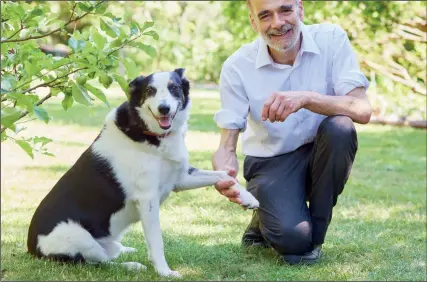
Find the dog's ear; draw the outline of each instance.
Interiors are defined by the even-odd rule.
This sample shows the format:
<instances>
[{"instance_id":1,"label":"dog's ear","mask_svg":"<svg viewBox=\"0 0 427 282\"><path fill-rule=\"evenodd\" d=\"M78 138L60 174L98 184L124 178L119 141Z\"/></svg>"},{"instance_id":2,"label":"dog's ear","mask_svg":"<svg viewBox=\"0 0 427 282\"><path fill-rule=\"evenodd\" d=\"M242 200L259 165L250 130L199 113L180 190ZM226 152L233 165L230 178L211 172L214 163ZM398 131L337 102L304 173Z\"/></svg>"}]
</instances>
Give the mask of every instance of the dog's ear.
<instances>
[{"instance_id":1,"label":"dog's ear","mask_svg":"<svg viewBox=\"0 0 427 282\"><path fill-rule=\"evenodd\" d=\"M181 79L185 76L184 75L185 69L183 68L178 68L173 71L176 72L179 76Z\"/></svg>"},{"instance_id":2,"label":"dog's ear","mask_svg":"<svg viewBox=\"0 0 427 282\"><path fill-rule=\"evenodd\" d=\"M134 92L140 88L141 88L142 84L142 80L143 81L145 77L141 75L130 82L128 86L128 93L126 93L128 99L129 101L131 97Z\"/></svg>"},{"instance_id":3,"label":"dog's ear","mask_svg":"<svg viewBox=\"0 0 427 282\"><path fill-rule=\"evenodd\" d=\"M142 82L145 77L144 76L140 76L136 78L129 83L129 89L136 88L139 86L141 86Z\"/></svg>"}]
</instances>

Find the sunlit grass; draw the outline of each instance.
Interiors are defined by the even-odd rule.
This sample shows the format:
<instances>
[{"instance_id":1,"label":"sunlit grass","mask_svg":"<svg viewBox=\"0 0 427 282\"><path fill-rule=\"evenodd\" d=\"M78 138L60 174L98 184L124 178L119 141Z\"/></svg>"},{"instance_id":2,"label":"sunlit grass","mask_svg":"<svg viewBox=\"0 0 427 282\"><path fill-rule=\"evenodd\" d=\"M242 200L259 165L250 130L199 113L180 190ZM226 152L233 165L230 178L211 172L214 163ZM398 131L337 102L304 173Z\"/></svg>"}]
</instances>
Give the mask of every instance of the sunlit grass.
<instances>
[{"instance_id":1,"label":"sunlit grass","mask_svg":"<svg viewBox=\"0 0 427 282\"><path fill-rule=\"evenodd\" d=\"M172 268L181 272L187 280L426 280L426 213L426 131L369 125L358 127L359 148L351 176L336 206L324 247L325 257L315 266L284 266L274 251L254 249L246 250L240 247L241 236L250 218L250 213L229 202L211 187L171 195L161 208L161 222L164 233L166 257ZM49 147L56 157L38 156L33 161L17 146L7 142L1 145L2 178L1 183L1 258L2 280L165 280L155 274L146 257L146 249L140 224L133 225L123 244L138 248L139 252L121 256L118 261L138 261L149 266L146 272L128 272L119 267L110 266L66 265L35 259L26 254L26 238L29 222L34 211L41 200L61 176L77 159L98 134L108 108L101 104L96 106L91 116L84 107L78 105L65 113L54 101L45 107L54 118L49 125L33 122L28 125L27 135L42 135L55 140ZM192 165L205 169L211 169L211 156L219 141L218 131L213 120L213 113L220 107L216 92L194 90L191 123L187 140ZM110 102L114 107L123 101L123 96L110 94ZM240 171L239 179L245 183ZM244 160L239 150L239 160Z\"/></svg>"}]
</instances>

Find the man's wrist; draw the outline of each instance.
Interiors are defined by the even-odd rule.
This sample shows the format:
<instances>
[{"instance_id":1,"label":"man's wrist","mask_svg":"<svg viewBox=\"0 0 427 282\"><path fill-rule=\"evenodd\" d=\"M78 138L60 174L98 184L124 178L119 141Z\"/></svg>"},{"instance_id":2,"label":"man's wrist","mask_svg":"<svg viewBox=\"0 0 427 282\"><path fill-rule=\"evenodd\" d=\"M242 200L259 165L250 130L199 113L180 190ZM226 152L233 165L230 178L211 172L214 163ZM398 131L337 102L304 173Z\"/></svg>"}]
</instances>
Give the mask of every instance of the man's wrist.
<instances>
[{"instance_id":1,"label":"man's wrist","mask_svg":"<svg viewBox=\"0 0 427 282\"><path fill-rule=\"evenodd\" d=\"M218 150L222 151L226 153L236 154L236 147L232 146L220 146Z\"/></svg>"},{"instance_id":2,"label":"man's wrist","mask_svg":"<svg viewBox=\"0 0 427 282\"><path fill-rule=\"evenodd\" d=\"M311 106L315 103L315 99L319 94L317 92L311 91L304 91L303 100L303 108L307 108Z\"/></svg>"}]
</instances>

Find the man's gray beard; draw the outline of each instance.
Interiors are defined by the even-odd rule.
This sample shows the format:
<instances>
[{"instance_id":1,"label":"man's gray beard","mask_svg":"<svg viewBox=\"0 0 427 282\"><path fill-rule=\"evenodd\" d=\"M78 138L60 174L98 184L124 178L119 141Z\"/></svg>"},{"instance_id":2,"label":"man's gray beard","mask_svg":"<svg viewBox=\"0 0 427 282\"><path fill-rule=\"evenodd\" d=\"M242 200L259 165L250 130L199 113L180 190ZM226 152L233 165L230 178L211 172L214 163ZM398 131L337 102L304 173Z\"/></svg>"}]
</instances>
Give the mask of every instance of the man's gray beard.
<instances>
[{"instance_id":1,"label":"man's gray beard","mask_svg":"<svg viewBox=\"0 0 427 282\"><path fill-rule=\"evenodd\" d=\"M283 43L279 42L277 43L271 42L269 36L263 32L262 37L269 47L279 52L284 52L289 50L293 48L299 40L302 26L302 22L298 19L295 28L295 33L294 37L291 41L287 46L283 46Z\"/></svg>"}]
</instances>

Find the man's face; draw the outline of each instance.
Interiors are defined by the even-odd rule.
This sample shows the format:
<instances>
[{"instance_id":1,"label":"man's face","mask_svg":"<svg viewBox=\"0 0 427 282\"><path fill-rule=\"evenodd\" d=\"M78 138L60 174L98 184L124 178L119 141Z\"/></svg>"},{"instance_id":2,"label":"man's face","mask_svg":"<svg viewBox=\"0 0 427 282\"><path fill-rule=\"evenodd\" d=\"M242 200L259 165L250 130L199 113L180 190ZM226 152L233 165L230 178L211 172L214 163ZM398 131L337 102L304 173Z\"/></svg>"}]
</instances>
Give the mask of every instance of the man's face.
<instances>
[{"instance_id":1,"label":"man's face","mask_svg":"<svg viewBox=\"0 0 427 282\"><path fill-rule=\"evenodd\" d=\"M300 18L302 13L302 9L301 5L297 5L296 0L250 0L251 9L250 14L251 23L254 30L260 34L268 45L270 47L278 51L286 51L294 47L299 38L301 30L301 23Z\"/></svg>"}]
</instances>

